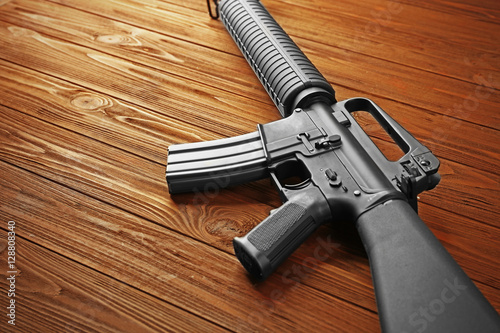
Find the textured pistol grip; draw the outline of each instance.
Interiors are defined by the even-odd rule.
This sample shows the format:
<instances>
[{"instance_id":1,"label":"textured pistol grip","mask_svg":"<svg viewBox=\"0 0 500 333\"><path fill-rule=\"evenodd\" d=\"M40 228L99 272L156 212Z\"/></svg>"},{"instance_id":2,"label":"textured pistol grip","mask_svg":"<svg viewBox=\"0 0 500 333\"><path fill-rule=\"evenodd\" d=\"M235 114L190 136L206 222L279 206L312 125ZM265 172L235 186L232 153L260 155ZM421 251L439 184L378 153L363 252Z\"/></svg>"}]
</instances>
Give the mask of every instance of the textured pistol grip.
<instances>
[{"instance_id":1,"label":"textured pistol grip","mask_svg":"<svg viewBox=\"0 0 500 333\"><path fill-rule=\"evenodd\" d=\"M335 92L331 86L310 61L273 18L258 0L222 0L219 6L221 20L275 104L284 118L288 116L297 106L304 107L310 97L322 97L332 103L335 103Z\"/></svg>"},{"instance_id":2,"label":"textured pistol grip","mask_svg":"<svg viewBox=\"0 0 500 333\"><path fill-rule=\"evenodd\" d=\"M234 248L236 256L248 272L254 277L260 280L267 278L291 253L303 243L308 236L322 224L329 212L328 205L316 188L308 193L304 193L293 200L289 201L274 211L263 221L253 229L245 237L236 237L233 241Z\"/></svg>"}]
</instances>

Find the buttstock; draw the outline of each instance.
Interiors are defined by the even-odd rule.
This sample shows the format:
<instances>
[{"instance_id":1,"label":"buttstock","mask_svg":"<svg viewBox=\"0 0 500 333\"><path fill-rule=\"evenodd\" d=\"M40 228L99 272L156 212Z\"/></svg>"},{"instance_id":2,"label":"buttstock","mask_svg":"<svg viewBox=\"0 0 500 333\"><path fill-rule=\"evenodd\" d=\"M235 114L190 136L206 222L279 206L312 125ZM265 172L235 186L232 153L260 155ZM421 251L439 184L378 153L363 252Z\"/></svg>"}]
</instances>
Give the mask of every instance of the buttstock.
<instances>
[{"instance_id":1,"label":"buttstock","mask_svg":"<svg viewBox=\"0 0 500 333\"><path fill-rule=\"evenodd\" d=\"M394 200L378 206L360 216L357 222L357 227L369 258L382 332L500 332L500 319L496 311L415 212L408 203L401 200Z\"/></svg>"}]
</instances>

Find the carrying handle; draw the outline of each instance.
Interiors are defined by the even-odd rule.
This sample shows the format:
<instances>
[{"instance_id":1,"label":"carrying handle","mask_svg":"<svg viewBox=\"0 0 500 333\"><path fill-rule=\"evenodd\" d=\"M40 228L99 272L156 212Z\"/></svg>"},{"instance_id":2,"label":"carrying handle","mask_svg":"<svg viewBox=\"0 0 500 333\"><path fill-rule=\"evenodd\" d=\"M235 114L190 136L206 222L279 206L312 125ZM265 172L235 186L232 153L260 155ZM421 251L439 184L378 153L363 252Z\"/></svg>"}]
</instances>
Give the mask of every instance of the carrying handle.
<instances>
[{"instance_id":1,"label":"carrying handle","mask_svg":"<svg viewBox=\"0 0 500 333\"><path fill-rule=\"evenodd\" d=\"M325 221L330 212L328 204L319 190L314 185L302 190L297 190L297 194L291 199L275 210L264 220L243 237L237 237L233 240L233 244L236 256L250 275L259 280L264 280L297 248Z\"/></svg>"},{"instance_id":2,"label":"carrying handle","mask_svg":"<svg viewBox=\"0 0 500 333\"><path fill-rule=\"evenodd\" d=\"M305 100L312 98L322 98L331 103L335 103L335 92L332 87L258 0L222 0L219 5L219 11L221 20L275 104L283 117L289 116L299 104L303 107Z\"/></svg>"},{"instance_id":3,"label":"carrying handle","mask_svg":"<svg viewBox=\"0 0 500 333\"><path fill-rule=\"evenodd\" d=\"M350 113L358 111L365 111L370 113L373 117L391 137L394 141L403 151L406 154L398 163L411 156L423 171L427 175L431 175L437 172L440 165L439 160L431 153L429 149L412 136L408 131L377 105L372 101L366 98L353 98L338 103L338 108L342 107Z\"/></svg>"}]
</instances>

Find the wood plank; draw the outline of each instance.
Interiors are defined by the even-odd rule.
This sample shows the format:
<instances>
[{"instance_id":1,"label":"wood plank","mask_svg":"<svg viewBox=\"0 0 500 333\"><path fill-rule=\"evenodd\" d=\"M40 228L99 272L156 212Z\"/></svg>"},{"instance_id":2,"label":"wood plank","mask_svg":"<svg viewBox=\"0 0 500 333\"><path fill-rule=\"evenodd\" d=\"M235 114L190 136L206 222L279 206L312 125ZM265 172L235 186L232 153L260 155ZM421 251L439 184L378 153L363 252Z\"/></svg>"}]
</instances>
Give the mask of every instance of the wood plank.
<instances>
[{"instance_id":1,"label":"wood plank","mask_svg":"<svg viewBox=\"0 0 500 333\"><path fill-rule=\"evenodd\" d=\"M174 198L168 198L163 177L163 165L159 166L139 159L133 155L128 156L124 151L105 147L94 140L87 138L79 138L74 133L30 117L25 117L20 125L8 120L2 129L4 146L0 151L2 159L62 184L88 194L100 200L124 207L135 215L144 217L150 221L202 241L233 254L231 242L233 237L246 233L256 223L264 218L272 207L259 203L251 203L248 191L223 191L216 197L208 196L206 202L190 195L178 196ZM16 113L6 109L1 113L8 119L15 119ZM365 266L365 277L369 280L369 269ZM350 255L350 261L360 260ZM345 285L347 281L343 280L336 283ZM256 188L251 190L261 192L261 188ZM268 183L266 185L267 191L270 191ZM52 138L47 142L44 137ZM261 200L267 198L260 195ZM27 134L24 128L29 128Z\"/></svg>"},{"instance_id":2,"label":"wood plank","mask_svg":"<svg viewBox=\"0 0 500 333\"><path fill-rule=\"evenodd\" d=\"M436 200L441 200L450 201L451 203L456 202L453 198L458 198L468 200L469 202L476 201L479 205L479 209L472 207L463 211L470 217L473 218L480 216L486 221L495 221L495 213L486 207L495 207L496 201L495 196L491 196L491 191L495 189L489 183L489 179L498 179L498 177L489 175L483 172L469 169L465 170L455 163L450 163L450 168L457 168L461 172L466 173L460 176L462 183L452 182L454 188L452 188L451 193L456 193L459 189L462 196L458 197L454 195L449 200L446 196L448 195L445 190L441 196L440 189L444 189L443 185L436 190L433 195L440 195L431 199ZM146 170L158 170L163 167L159 165L154 166L150 165L146 166L142 161L138 161L133 164L140 166L134 173L139 173ZM472 179L476 180L478 177L474 175L482 175L484 182L475 184L476 190L473 192L468 191L468 185L467 180ZM155 192L158 193L157 198L162 198L164 189L163 188L164 185L163 180L159 180L158 179ZM164 161L166 158L166 150L165 148L161 148L155 152ZM70 118L65 124L61 122L58 126L62 125L74 130L72 126L72 119ZM135 142L134 136L131 136L126 140L130 142ZM445 180L447 176L452 171L444 172L442 173ZM36 108L31 108L31 112L38 116L37 113ZM251 197L259 197L255 193L251 195ZM156 144L161 146L161 140ZM69 148L69 150L78 149L79 148ZM114 159L110 154L110 161ZM141 182L138 186L138 187L143 186ZM31 100L28 96L25 100ZM113 182L119 181L116 178ZM103 126L108 126L105 122ZM481 204L486 202L486 206ZM446 184L444 180L442 184ZM96 185L94 186L98 187L101 185ZM132 193L130 197L134 197ZM244 200L243 196L240 200ZM103 184L106 188L108 186Z\"/></svg>"},{"instance_id":3,"label":"wood plank","mask_svg":"<svg viewBox=\"0 0 500 333\"><path fill-rule=\"evenodd\" d=\"M495 212L490 207L495 207L496 203L496 198L491 192L495 190L490 181L492 179L498 179L498 177L479 171L468 168L466 169L455 163L449 162L450 167L442 172L444 181L442 185L428 196L437 202L461 203L461 199L470 202L477 202L478 207L472 206L468 206L461 212L472 218L481 217L482 220L495 224ZM163 179L157 179L152 182L149 176L145 180L136 182L133 187L139 189L148 184L148 193L156 193L156 203L158 206L154 208L149 207L148 210L155 213L145 215L146 217L154 219L155 214L158 214L158 209L163 210L165 205L160 202L164 202L165 188L165 184ZM133 156L129 156L123 152L119 153L127 156L125 159L130 161L134 160L133 165L138 167L130 171L135 175L148 174L163 174L164 169L164 165L147 163ZM92 191L102 191L102 186L109 189L100 193L107 199L113 191L109 184L122 183L119 178L115 177L105 181L101 179L97 178L95 183L91 186ZM111 175L115 174L117 170L126 170L131 167L128 165L124 165L120 160L116 161L118 155L110 154L105 154L110 168L106 173ZM83 170L92 170L103 160L86 160L80 168ZM47 170L48 175L52 172L60 173L59 166L62 163L54 163L50 159L44 162L44 165L52 165L51 171ZM50 140L52 145L56 147L65 145L65 143L58 142L57 136L60 132L58 128L54 128L53 133L54 138ZM74 152L81 151L79 144L70 145L63 148L70 157ZM241 201L245 201L245 194L252 198L257 198L260 196L255 192L250 190L250 192L245 192L239 197ZM61 178L71 186L78 186L70 184L80 184L66 175ZM69 129L76 130L72 125L72 118L65 122L60 122L59 126L67 126ZM163 160L166 159L166 149L161 147L156 152ZM444 191L448 175L450 175L452 188L449 192ZM474 179L474 185L476 188L474 192L469 191L469 179ZM452 180L457 178L452 174L456 172L452 169L457 169L460 174L460 183ZM123 190L127 190L130 194L130 198L134 198L134 192L128 190L133 185L127 184ZM98 144L89 139L89 148L97 152L98 148L90 148ZM30 112L38 117L38 109L33 107ZM136 141L133 135L125 139L129 142ZM38 136L42 138L47 132L40 130ZM89 179L96 179L92 172L88 173ZM147 206L151 199L149 195L144 201ZM12 128L22 128L21 124L16 125L12 124ZM484 181L478 183L480 174ZM84 178L81 179L84 184L89 182ZM62 174L70 174L69 169ZM138 208L141 213L145 207ZM132 206L136 207L138 203L132 203ZM105 121L102 126L108 126ZM462 195L456 196L457 191ZM26 96L25 100L32 99ZM83 161L78 157L74 157L78 160ZM449 198L450 192L454 194ZM56 148L56 152L62 148ZM124 130L121 135L126 133ZM112 109L109 110L111 115ZM161 144L160 140L157 145ZM454 199L459 199L458 202Z\"/></svg>"},{"instance_id":4,"label":"wood plank","mask_svg":"<svg viewBox=\"0 0 500 333\"><path fill-rule=\"evenodd\" d=\"M494 71L496 89L500 87L498 83L498 69L495 53L474 50L468 47L449 45L449 40L429 39L424 35L414 36L414 26L406 26L407 30L402 29L394 34L392 26L386 34L363 32L374 19L372 13L375 9L385 9L390 3L385 1L382 5L376 2L371 6L344 2L333 4L336 8L331 9L325 4L316 7L324 10L310 10L303 4L292 3L300 8L300 17L311 17L315 20L308 19L300 20L301 24L297 24L297 15L285 9L291 5L277 2L264 2L278 21L302 48L300 38L315 41L344 51L342 58L350 59L352 52L364 54L414 67L455 77L473 83L476 76L488 77ZM195 41L200 44L236 54L240 54L235 46L227 42L220 24L210 20L202 8L205 3L200 3L196 11L185 9L172 9L172 4L155 1L145 4L140 1L128 1L126 6L112 9L114 4L104 7L92 2L58 1L56 2L95 13L103 14L112 19L130 23L135 26L141 25L157 32L171 34L177 38ZM185 31L185 22L181 20L179 26L173 16L188 15L197 23L190 23L193 30ZM144 8L152 5L156 9L146 15ZM408 10L410 16L419 16ZM334 79L331 83L341 84ZM461 24L460 20L455 16L457 23ZM144 15L134 15L137 11ZM445 26L444 34L449 28ZM494 33L491 29L488 33ZM464 63L464 59L470 60ZM409 29L412 33L408 34Z\"/></svg>"},{"instance_id":5,"label":"wood plank","mask_svg":"<svg viewBox=\"0 0 500 333\"><path fill-rule=\"evenodd\" d=\"M301 25L296 24L297 18L289 11L292 1L284 0L285 4L279 2L270 2L269 6L285 29L292 35L325 44L332 48L346 49L344 57L349 61L358 61L351 58L350 51L402 64L407 66L473 83L480 77L494 76L496 90L500 87L498 83L499 68L497 59L498 47L491 40L499 40L500 36L495 29L490 29L487 24L478 24L475 20L457 15L444 14L448 22L443 24L441 17L442 13L438 13L439 18L433 17L433 11L423 12L419 5L396 2L367 1L360 5L357 1L327 2L316 6L314 1L301 3L301 16L314 17L314 21L304 19ZM467 34L480 37L490 50L474 49L468 41L463 40ZM462 29L462 38L449 39L457 26ZM471 26L481 31L471 32ZM436 20L440 27L433 26ZM328 36L325 41L321 36ZM310 25L317 25L315 29ZM447 38L441 38L445 34Z\"/></svg>"},{"instance_id":6,"label":"wood plank","mask_svg":"<svg viewBox=\"0 0 500 333\"><path fill-rule=\"evenodd\" d=\"M85 332L119 332L174 331L178 332L207 331L220 332L227 331L218 326L129 285L121 282L31 242L37 236L24 233L28 238L16 237L16 267L18 271L16 275L16 326L2 332L50 332L76 331ZM7 241L0 238L0 267L7 267ZM3 291L8 289L5 274L2 270L0 285ZM18 223L16 230L25 229L25 225ZM140 266L134 270L140 272Z\"/></svg>"},{"instance_id":7,"label":"wood plank","mask_svg":"<svg viewBox=\"0 0 500 333\"><path fill-rule=\"evenodd\" d=\"M128 211L154 222L218 247L232 253L230 242L233 237L247 232L256 221L262 220L270 209L267 205L251 203L243 192L223 191L213 200L201 203L211 205L193 206L193 195L186 195L173 201L167 199L163 177L163 167L139 159L120 150L114 150L109 147L102 149L99 143L90 139L80 138L73 133L26 116L19 124L12 120L16 118L13 111L6 109L2 113L6 120L0 126L4 134L3 141L7 145L0 149L2 159L53 180L92 195L104 201L127 207ZM462 212L486 222L495 221L496 211L476 208L472 206ZM451 197L440 189L425 196L438 195L439 202L453 202ZM498 199L489 197L487 181L485 184L485 194L478 202L494 202ZM493 262L499 259L486 250L491 245L480 242L485 247L483 255ZM231 227L221 234L216 226L231 221ZM469 251L468 247L479 246L474 244L464 244L461 251ZM498 235L500 229L490 228L488 232ZM24 133L25 124L29 124L30 133ZM211 207L217 207L214 219ZM477 191L467 196L477 197ZM67 160L71 160L71 165L67 165ZM477 223L470 219L467 223Z\"/></svg>"},{"instance_id":8,"label":"wood plank","mask_svg":"<svg viewBox=\"0 0 500 333\"><path fill-rule=\"evenodd\" d=\"M488 269L486 267L493 265L498 267L499 259L492 259L494 262L488 261L492 258L499 258L500 254L500 249L496 238L498 233L498 224L496 220L491 222L494 227L487 226L476 222L459 214L452 215L449 211L436 209L434 206L426 205L421 205L418 213L446 248L458 262L465 262L472 258L476 262L472 265L464 264L460 265L475 282L487 285L497 289L500 289L500 280L497 271ZM491 258L486 258L482 254L483 250L491 253ZM500 297L500 293L496 292L494 297L492 294L491 299L496 300ZM452 230L462 230L459 234Z\"/></svg>"},{"instance_id":9,"label":"wood plank","mask_svg":"<svg viewBox=\"0 0 500 333\"><path fill-rule=\"evenodd\" d=\"M341 3L335 2L326 2L319 0L314 0L297 4L308 11L317 13L314 17L331 13L342 13L339 15L348 15L351 22L365 21L366 29L357 29L358 31L374 35L382 34L380 30L389 29L398 33L406 34L411 33L417 40L428 39L441 40L442 36L438 32L447 31L447 41L450 46L458 44L483 51L497 52L499 47L490 41L498 41L500 34L491 30L491 22L498 25L499 21L479 19L468 12L453 10L459 8L460 4L450 4L437 1L427 2L405 1L393 1L381 2L377 0L367 0L361 5L356 1L348 0ZM286 10L293 2L289 0L280 0L269 3L267 7ZM497 2L494 8L489 9L490 16L500 13L500 7ZM483 14L481 18L488 18ZM420 18L425 17L425 22ZM344 25L350 25L349 21Z\"/></svg>"},{"instance_id":10,"label":"wood plank","mask_svg":"<svg viewBox=\"0 0 500 333\"><path fill-rule=\"evenodd\" d=\"M481 211L490 211L492 220L485 220L481 217L482 222L495 227L500 227L500 221L494 218L498 210L497 208L500 203L500 198L496 195L498 191L500 182L500 175L487 172L485 172L479 168L477 169L466 167L461 164L441 159L441 165L439 171L441 177L441 181L437 187L431 191L420 194L421 202L432 205L451 211L458 207L474 207ZM390 144L386 141L377 140L376 143L382 148L389 151L394 144ZM460 213L472 219L478 218L478 216L468 214L461 208ZM447 208L437 203L445 202L450 206ZM481 197L475 196L479 193L482 193Z\"/></svg>"},{"instance_id":11,"label":"wood plank","mask_svg":"<svg viewBox=\"0 0 500 333\"><path fill-rule=\"evenodd\" d=\"M354 226L342 223L321 227L265 283L252 282L234 256L231 239L247 232L281 202L267 179L204 196L203 200L192 194L169 197L164 177L169 144L208 140L255 131L255 125L279 119L278 113L222 25L207 16L205 2L165 0L71 0L0 0L0 198L0 221L15 220L19 228L21 274L19 278L22 310L19 320L30 317L23 330L39 332L65 330L67 321L81 331L166 331L171 321L174 331L204 331L226 330L235 331L308 331L371 332L380 330L367 258ZM343 2L262 0L267 7L335 87L340 99L362 95L374 100L440 157L442 180L437 188L420 196L419 214L497 310L500 310L500 186L500 124L497 110L500 102L498 0L471 0L422 2L369 0L362 4L349 0ZM390 146L388 137L379 128L371 133L379 146ZM382 14L399 6L404 8L384 22ZM316 260L315 252L331 250L325 260ZM155 311L143 318L139 310L142 306ZM0 266L5 265L2 240L0 235ZM131 304L138 297L143 303Z\"/></svg>"},{"instance_id":12,"label":"wood plank","mask_svg":"<svg viewBox=\"0 0 500 333\"><path fill-rule=\"evenodd\" d=\"M470 216L476 216L475 213L476 212L474 212L469 215ZM489 194L485 196L485 197L489 197ZM441 198L440 197L440 199L441 199Z\"/></svg>"},{"instance_id":13,"label":"wood plank","mask_svg":"<svg viewBox=\"0 0 500 333\"><path fill-rule=\"evenodd\" d=\"M305 40L298 40L299 44L327 78L329 78L338 85L356 88L366 94L400 101L400 102L485 126L500 128L500 122L495 113L491 114L487 112L490 108L500 106L500 99L493 92L498 82L491 71L485 76L477 76L469 83L458 80L451 82L445 77L392 63L388 64L387 61L350 52L346 62L345 51L329 47L322 44ZM95 70L104 71L110 70L116 75L117 69L122 71L121 75L125 74L131 74L140 79L165 83L179 85L177 81L164 72L137 67L98 53L90 56L95 62L89 61L89 56L81 49L71 44L52 41L53 46L57 46L56 50L45 50L40 43L35 43L33 47L42 48L35 53L39 59L25 59L30 62L17 63L27 66L34 62L40 62L49 57L61 57L68 53L90 65L99 67ZM61 72L47 66L49 74L71 80L76 83L74 78L68 76L68 70ZM102 78L97 84L101 85L95 89L108 91L114 84L102 82ZM30 30L17 31L15 26L10 28L10 36L14 33L30 35ZM409 84L393 78L397 77L411 77L415 82ZM11 47L21 50L21 45L16 45L20 38L13 38ZM42 38L44 48L46 42L50 45L52 38L48 36L34 38ZM141 95L145 90L136 91L129 88L129 94ZM13 54L8 59L15 62L19 58L23 59L29 56L12 58ZM370 75L366 75L367 65L372 69ZM152 93L161 94L158 90L147 90ZM124 92L126 88L119 87L120 93ZM156 96L154 100L158 100L162 97ZM147 86L151 87L152 82L148 82ZM254 87L257 81L251 81ZM71 57L69 62L76 62ZM195 90L200 94L201 88ZM266 97L265 103L270 103ZM380 82L387 83L380 86ZM196 43L202 42L196 39Z\"/></svg>"},{"instance_id":14,"label":"wood plank","mask_svg":"<svg viewBox=\"0 0 500 333\"><path fill-rule=\"evenodd\" d=\"M48 246L54 251L141 290L163 301L202 317L226 328L247 331L259 330L264 327L270 330L288 329L324 331L329 329L343 331L347 328L369 332L378 331L378 320L374 313L308 286L301 281L282 284L282 276L274 275L267 283L252 285L234 256L207 245L193 238L185 237L166 228L99 201L88 198L83 194L5 163L0 162L1 172L11 174L20 180L15 184L1 179L3 208L0 214L1 219L13 219L19 227L18 234L44 247ZM359 319L356 323L346 323L347 313ZM311 301L311 306L304 308L302 302L305 298ZM364 284L370 284L369 276L365 276ZM37 215L36 224L32 219L33 214ZM52 193L42 197L38 193ZM295 317L298 312L302 314L300 318ZM362 266L362 270L368 271L366 266Z\"/></svg>"},{"instance_id":15,"label":"wood plank","mask_svg":"<svg viewBox=\"0 0 500 333\"><path fill-rule=\"evenodd\" d=\"M500 122L497 116L488 111L500 103L496 93L498 81L491 71L486 78L480 76L475 78L475 83L471 83L446 77L442 75L424 71L418 68L403 66L375 58L367 57L353 52L346 56L344 51L335 49L313 42L302 40L301 46L311 60L331 82L335 82L335 86L354 87L362 91L363 95L376 96L378 100L393 100L434 113L451 117L496 129L500 128ZM351 92L349 96L342 95L342 99L349 97L356 97ZM398 78L409 78L404 81Z\"/></svg>"},{"instance_id":16,"label":"wood plank","mask_svg":"<svg viewBox=\"0 0 500 333\"><path fill-rule=\"evenodd\" d=\"M412 3L413 5L420 6L440 12L445 12L449 14L458 15L456 14L467 16L494 24L498 24L500 16L500 9L497 1L493 0L479 2L468 0L462 1L456 0L458 1L451 2L444 0L428 2L416 2L409 0L402 0L401 3Z\"/></svg>"},{"instance_id":17,"label":"wood plank","mask_svg":"<svg viewBox=\"0 0 500 333\"><path fill-rule=\"evenodd\" d=\"M492 94L489 86L483 85L478 83L472 92L461 101L458 98L458 103L452 108L448 108L449 117L437 115L430 113L426 115L426 120L432 123L425 123L413 121L415 110L410 106L404 104L392 103L389 101L380 100L385 104L394 105L387 110L398 119L402 119L402 123L406 124L412 133L420 133L420 131L428 131L421 137L424 139L432 136L431 147L443 150L437 152L440 157L449 158L449 156L442 155L441 152L445 153L449 152L456 153L453 160L457 160L457 155L470 154L470 150L466 149L462 146L452 150L451 147L455 147L458 142L464 142L464 138L456 137L455 133L463 134L463 131L456 132L455 129L464 128L464 123L457 121L456 117L463 118L473 121L477 121L478 115L474 112L479 105L474 104L476 100L480 97L487 103ZM471 159L461 159L460 162L465 163L471 166L475 165L479 154L486 154L495 158L499 155L493 152L498 152L498 146L494 144L495 140L491 139L482 140L477 143L477 138L485 136L488 133L482 134L485 130L484 128L474 127L474 132L467 134L467 138L475 139L474 146L478 147L488 145L482 149L477 150L478 154L472 154ZM65 20L56 20L56 25L59 30L49 29L42 29L43 32L58 36L58 38L78 38L82 33L75 28L82 22L72 23L68 24ZM38 13L36 17L29 13L27 9L21 12L26 15L12 18L13 22L17 22L21 20L24 24L30 25L34 22L40 21L42 25L54 22L55 19L51 19L47 16L42 16L44 7L36 8ZM137 47L125 48L106 45L102 46L98 43L99 50L108 53L112 53L120 58L127 57L137 57L136 51ZM139 45L150 45L152 39L160 43L161 39L160 35L152 36L135 37ZM443 131L440 129L445 128L441 123L453 124L451 133L446 133L446 136L455 136L452 141L446 142L442 142ZM80 42L89 47L96 44L92 40L98 31L90 30ZM88 26L99 27L101 19L92 15L82 17L82 21L89 22ZM157 61L150 61L146 57L144 62L153 68L159 68L165 59L161 58ZM169 71L184 77L189 77L192 71L187 71L169 67ZM275 111L269 112L261 112L259 118L255 121L261 123L270 118L265 119L264 114L271 115L273 120L277 115ZM240 85L236 82L232 85L238 88L238 94L243 94L247 85ZM263 103L270 103L262 88L258 87ZM489 162L483 164L492 172L498 172L498 168ZM256 80L248 67L245 67L248 73L246 76L249 80ZM145 100L145 105L154 109L158 108ZM128 34L132 34L134 30L132 26L127 27ZM220 80L216 80L217 84L220 82L227 82L227 78L221 77ZM224 72L223 67L216 68L215 72L219 73ZM408 93L405 89L398 86L401 94ZM186 89L189 89L190 78L186 78ZM247 123L249 131L254 130L253 124ZM175 53L174 57L182 57L182 53ZM210 98L205 102L209 105L212 102ZM482 122L487 122L491 124L489 117ZM200 66L192 64L192 70ZM45 11L54 10L52 5L49 9L45 9ZM31 15L29 20L23 17L27 15ZM381 99L369 94L368 96L377 99ZM441 122L437 124L432 124L436 120ZM69 17L78 17L75 13ZM122 39L126 40L126 34L124 34ZM233 62L227 60L227 64L232 64ZM390 112L395 109L399 112ZM78 31L77 36L73 31ZM176 119L181 119L180 114ZM143 54L139 52L139 58ZM184 94L178 98L184 98ZM491 108L485 108L485 112ZM62 33L57 34L58 31L62 31ZM52 27L55 24L48 24ZM218 65L223 66L224 62ZM17 6L15 10L20 10ZM47 12L46 15L52 15ZM126 97L120 94L122 98ZM224 97L215 97L219 99ZM430 128L434 129L429 132ZM494 135L494 131L490 136ZM238 70L235 67L234 71Z\"/></svg>"},{"instance_id":18,"label":"wood plank","mask_svg":"<svg viewBox=\"0 0 500 333\"><path fill-rule=\"evenodd\" d=\"M220 134L230 135L243 134L250 131L249 123L252 131L257 121L271 121L272 117L261 112L267 106L256 102L249 103L240 97L231 96L218 89L194 82L188 82L166 72L153 69L70 43L42 35L34 31L0 23L0 31L11 37L2 39L0 57L29 68L34 66L48 74L106 94L115 97L128 100L132 104L148 107L163 115L179 120L190 119L209 125L209 129ZM228 110L242 113L236 119ZM51 59L60 59L62 63L55 63ZM175 99L165 98L172 94L176 95ZM135 82L132 86L130 81Z\"/></svg>"},{"instance_id":19,"label":"wood plank","mask_svg":"<svg viewBox=\"0 0 500 333\"><path fill-rule=\"evenodd\" d=\"M195 125L160 115L156 112L90 89L83 88L77 85L52 77L0 60L0 75L5 91L0 96L0 104L23 112L53 124L85 135L94 139L127 151L162 165L166 163L168 146L175 143L204 141L218 139L219 135Z\"/></svg>"},{"instance_id":20,"label":"wood plank","mask_svg":"<svg viewBox=\"0 0 500 333\"><path fill-rule=\"evenodd\" d=\"M250 68L246 68L243 76L241 67L233 64L242 56L226 53L182 40L117 21L112 20L48 2L32 1L23 0L10 2L4 6L2 20L31 29L49 36L81 45L107 53L174 74L182 77L189 81L195 81L205 84L216 82L218 88L236 92L240 89L239 94L247 98L252 98L255 94L258 99L266 100L267 95L256 79L254 85L249 85L249 78L253 78L253 73Z\"/></svg>"},{"instance_id":21,"label":"wood plank","mask_svg":"<svg viewBox=\"0 0 500 333\"><path fill-rule=\"evenodd\" d=\"M219 136L207 131L196 123L190 124L166 117L159 116L155 112L103 94L68 83L0 60L0 75L7 89L0 97L0 103L11 108L17 108L36 117L66 128L79 131L91 137L163 164L166 159L167 146L175 143L203 141L217 139ZM388 101L382 105L391 115L393 110L403 110L393 116L421 140L440 157L493 173L498 174L499 170L493 162L500 163L499 147L496 145L497 131L469 124L444 116L430 116L428 121L435 125L429 126L426 122L414 121L410 115L416 110ZM375 131L372 135L376 138L384 138ZM179 133L172 133L171 128L177 128ZM140 130L141 137L133 133ZM442 128L452 128L446 133ZM467 149L474 145L474 150ZM53 111L58 105L62 106Z\"/></svg>"},{"instance_id":22,"label":"wood plank","mask_svg":"<svg viewBox=\"0 0 500 333\"><path fill-rule=\"evenodd\" d=\"M145 218L177 230L181 230L200 239L206 238L207 243L216 242L217 236L208 233L203 224L206 212L195 204L206 204L204 200L195 200L192 195L179 196L177 204L168 198L166 183L164 178L165 166L145 160L121 150L104 145L92 139L83 137L74 133L38 120L26 115L18 116L14 111L1 107L1 114L8 118L0 127L3 145L0 149L0 155L3 160L30 170L55 181L77 189L101 200L115 204ZM230 191L222 191L217 199L224 203L233 202L233 207L227 213L236 215L236 210L249 203L248 198ZM242 220L257 220L266 215L269 206L257 203L252 211L239 213L234 217ZM178 205L187 205L184 211L180 211ZM165 222L165 214L170 218ZM235 204L240 200L240 207Z\"/></svg>"}]
</instances>

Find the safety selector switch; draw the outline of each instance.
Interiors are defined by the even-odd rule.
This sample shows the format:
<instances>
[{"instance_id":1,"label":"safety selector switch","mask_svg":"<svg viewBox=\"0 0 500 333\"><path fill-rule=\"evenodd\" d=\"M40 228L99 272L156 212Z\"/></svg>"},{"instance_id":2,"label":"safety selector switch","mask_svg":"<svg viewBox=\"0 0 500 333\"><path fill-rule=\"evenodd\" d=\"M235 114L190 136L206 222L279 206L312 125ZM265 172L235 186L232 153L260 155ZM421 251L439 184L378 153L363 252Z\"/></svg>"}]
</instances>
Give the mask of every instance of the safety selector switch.
<instances>
[{"instance_id":1,"label":"safety selector switch","mask_svg":"<svg viewBox=\"0 0 500 333\"><path fill-rule=\"evenodd\" d=\"M340 177L336 172L329 168L325 171L325 174L329 181L329 184L334 187L338 187L342 185L342 182Z\"/></svg>"},{"instance_id":2,"label":"safety selector switch","mask_svg":"<svg viewBox=\"0 0 500 333\"><path fill-rule=\"evenodd\" d=\"M315 143L316 148L318 149L320 148L337 147L341 145L341 136L336 134L335 135L331 135L326 138L320 140Z\"/></svg>"}]
</instances>

